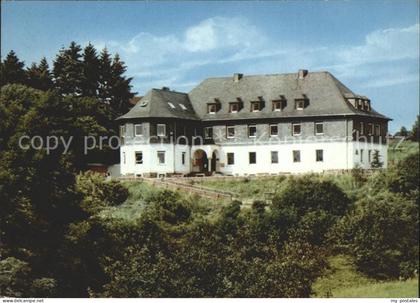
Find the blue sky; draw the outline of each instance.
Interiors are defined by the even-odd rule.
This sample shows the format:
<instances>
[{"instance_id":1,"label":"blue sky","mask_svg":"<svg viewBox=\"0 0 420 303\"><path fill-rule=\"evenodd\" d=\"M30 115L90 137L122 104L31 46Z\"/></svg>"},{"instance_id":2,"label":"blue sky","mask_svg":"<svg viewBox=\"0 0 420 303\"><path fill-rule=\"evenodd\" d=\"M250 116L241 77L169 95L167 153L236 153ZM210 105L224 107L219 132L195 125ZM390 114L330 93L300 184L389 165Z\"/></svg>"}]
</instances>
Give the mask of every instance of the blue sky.
<instances>
[{"instance_id":1,"label":"blue sky","mask_svg":"<svg viewBox=\"0 0 420 303\"><path fill-rule=\"evenodd\" d=\"M110 2L90 1L44 2L2 1L1 46L2 57L12 48L27 65L45 55L50 63L59 49L73 40L83 45L90 41L98 48L106 47L113 53L118 52L128 66L128 75L134 77L133 83L135 92L143 94L152 87L168 86L172 89L188 92L191 88L206 77L223 76L239 72L247 74L258 74L296 72L300 67L315 71L328 70L356 93L369 96L375 109L395 120L390 125L392 133L403 125L411 127L419 110L419 2L415 0L396 0L392 1L307 1L189 2Z\"/></svg>"}]
</instances>

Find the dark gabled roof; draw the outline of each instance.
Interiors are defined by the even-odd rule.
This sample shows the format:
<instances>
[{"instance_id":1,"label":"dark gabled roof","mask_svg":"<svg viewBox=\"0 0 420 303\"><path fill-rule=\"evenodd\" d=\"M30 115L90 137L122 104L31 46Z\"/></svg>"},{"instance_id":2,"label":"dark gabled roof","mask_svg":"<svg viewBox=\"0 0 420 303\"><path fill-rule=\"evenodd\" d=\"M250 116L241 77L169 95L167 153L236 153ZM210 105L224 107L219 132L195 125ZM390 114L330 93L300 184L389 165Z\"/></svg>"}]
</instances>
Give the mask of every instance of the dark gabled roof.
<instances>
[{"instance_id":1,"label":"dark gabled roof","mask_svg":"<svg viewBox=\"0 0 420 303\"><path fill-rule=\"evenodd\" d=\"M198 120L198 119L190 102L187 94L168 90L169 89L152 89L126 114L118 118L119 119L148 118L174 118L194 120Z\"/></svg>"},{"instance_id":2,"label":"dark gabled roof","mask_svg":"<svg viewBox=\"0 0 420 303\"><path fill-rule=\"evenodd\" d=\"M198 116L203 120L226 120L289 117L321 116L344 115L359 115L389 119L373 110L368 112L355 109L345 98L343 94L352 94L354 93L328 72L309 72L303 79L299 79L298 73L265 75L243 76L240 80L236 81L231 77L210 78L203 81L188 94L191 102ZM280 112L272 111L271 101L281 99L282 94L287 101L287 106ZM221 103L221 108L216 114L209 114L205 105L213 100L217 97ZM244 101L244 107L237 113L229 113L229 103L235 100L239 97ZM266 103L260 112L250 112L250 102L259 100L260 95ZM304 110L296 110L294 105L295 99L301 99L306 97L310 102Z\"/></svg>"}]
</instances>

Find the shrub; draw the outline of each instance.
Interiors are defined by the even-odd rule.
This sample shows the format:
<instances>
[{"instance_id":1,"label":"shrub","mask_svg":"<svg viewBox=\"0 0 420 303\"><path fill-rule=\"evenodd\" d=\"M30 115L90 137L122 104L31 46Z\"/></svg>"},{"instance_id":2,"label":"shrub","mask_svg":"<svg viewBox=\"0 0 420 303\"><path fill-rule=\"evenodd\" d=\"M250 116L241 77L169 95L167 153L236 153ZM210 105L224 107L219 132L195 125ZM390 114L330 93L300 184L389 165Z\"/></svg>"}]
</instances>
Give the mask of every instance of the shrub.
<instances>
[{"instance_id":1,"label":"shrub","mask_svg":"<svg viewBox=\"0 0 420 303\"><path fill-rule=\"evenodd\" d=\"M355 210L339 221L337 225L334 229L336 239L339 246L349 251L355 257L355 263L359 270L372 277L384 279L402 277L406 278L412 276L418 267L418 235L419 231L418 210L415 201L409 200L397 194L387 193L383 193L377 196L364 198L357 203Z\"/></svg>"}]
</instances>

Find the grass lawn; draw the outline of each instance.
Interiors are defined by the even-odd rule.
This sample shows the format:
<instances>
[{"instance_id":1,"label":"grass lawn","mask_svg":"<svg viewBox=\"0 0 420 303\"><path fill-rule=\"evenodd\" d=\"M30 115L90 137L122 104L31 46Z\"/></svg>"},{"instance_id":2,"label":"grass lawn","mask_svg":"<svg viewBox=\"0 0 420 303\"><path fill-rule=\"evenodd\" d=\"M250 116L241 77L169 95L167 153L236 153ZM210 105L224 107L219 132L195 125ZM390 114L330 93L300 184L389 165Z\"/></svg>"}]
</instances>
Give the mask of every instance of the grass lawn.
<instances>
[{"instance_id":1,"label":"grass lawn","mask_svg":"<svg viewBox=\"0 0 420 303\"><path fill-rule=\"evenodd\" d=\"M130 220L135 220L141 217L141 214L144 208L147 204L150 197L164 189L153 186L145 182L139 181L124 181L123 185L127 187L129 191L129 196L127 200L119 206L113 207L109 207L101 212L101 216ZM189 194L182 191L178 191L181 198L191 202L204 213L211 216L219 211L228 202L220 201L215 201L193 194Z\"/></svg>"},{"instance_id":2,"label":"grass lawn","mask_svg":"<svg viewBox=\"0 0 420 303\"><path fill-rule=\"evenodd\" d=\"M313 285L314 297L341 297L345 298L358 297L370 297L387 298L418 297L418 279L412 279L405 281L393 281L381 282L365 277L355 269L349 256L342 255L338 255L333 257L329 258L329 262L330 268L323 277L319 278Z\"/></svg>"}]
</instances>

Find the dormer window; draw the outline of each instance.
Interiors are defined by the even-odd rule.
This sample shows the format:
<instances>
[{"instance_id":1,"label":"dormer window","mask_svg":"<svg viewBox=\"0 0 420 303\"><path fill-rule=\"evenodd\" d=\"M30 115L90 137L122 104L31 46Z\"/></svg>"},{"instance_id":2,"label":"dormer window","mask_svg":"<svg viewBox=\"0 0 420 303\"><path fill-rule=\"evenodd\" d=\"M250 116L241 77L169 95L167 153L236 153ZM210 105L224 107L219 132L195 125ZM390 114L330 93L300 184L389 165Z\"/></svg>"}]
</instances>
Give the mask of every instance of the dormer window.
<instances>
[{"instance_id":1,"label":"dormer window","mask_svg":"<svg viewBox=\"0 0 420 303\"><path fill-rule=\"evenodd\" d=\"M261 102L251 102L251 111L254 112L259 112L261 108L260 103Z\"/></svg>"},{"instance_id":2,"label":"dormer window","mask_svg":"<svg viewBox=\"0 0 420 303\"><path fill-rule=\"evenodd\" d=\"M207 106L208 112L210 114L215 114L217 110L217 107L215 103L211 103L213 104L208 104L208 108Z\"/></svg>"},{"instance_id":3,"label":"dormer window","mask_svg":"<svg viewBox=\"0 0 420 303\"><path fill-rule=\"evenodd\" d=\"M303 110L305 106L305 101L303 100L296 100L295 103L295 108L298 110Z\"/></svg>"},{"instance_id":4,"label":"dormer window","mask_svg":"<svg viewBox=\"0 0 420 303\"><path fill-rule=\"evenodd\" d=\"M239 110L239 104L237 103L230 103L230 106L229 111L232 113L237 113Z\"/></svg>"},{"instance_id":5,"label":"dormer window","mask_svg":"<svg viewBox=\"0 0 420 303\"><path fill-rule=\"evenodd\" d=\"M166 135L166 125L164 124L157 124L157 136L161 137L165 137Z\"/></svg>"},{"instance_id":6,"label":"dormer window","mask_svg":"<svg viewBox=\"0 0 420 303\"><path fill-rule=\"evenodd\" d=\"M370 111L370 101L368 100L364 100L364 105L363 107L365 111Z\"/></svg>"}]
</instances>

